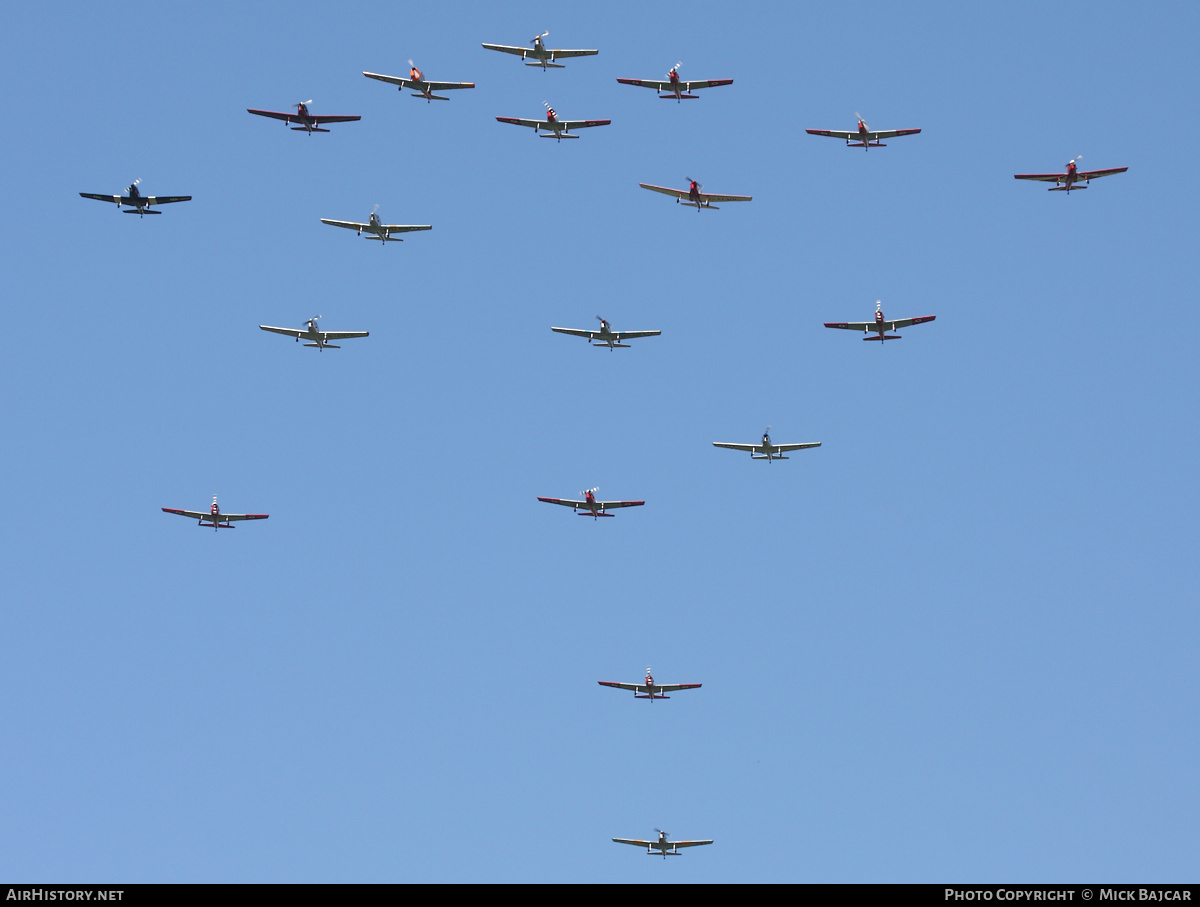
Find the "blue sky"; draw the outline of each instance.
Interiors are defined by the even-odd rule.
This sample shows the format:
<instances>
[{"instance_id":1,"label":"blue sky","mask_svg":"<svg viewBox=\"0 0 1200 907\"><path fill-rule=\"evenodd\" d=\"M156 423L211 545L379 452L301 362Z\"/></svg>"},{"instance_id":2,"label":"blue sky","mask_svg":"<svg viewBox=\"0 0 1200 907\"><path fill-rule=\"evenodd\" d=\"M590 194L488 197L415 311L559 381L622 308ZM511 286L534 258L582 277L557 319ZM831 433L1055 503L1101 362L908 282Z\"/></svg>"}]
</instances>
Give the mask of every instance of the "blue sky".
<instances>
[{"instance_id":1,"label":"blue sky","mask_svg":"<svg viewBox=\"0 0 1200 907\"><path fill-rule=\"evenodd\" d=\"M9 516L0 529L4 568L0 874L12 879L168 881L1168 881L1196 876L1197 512L1196 193L1185 166L1195 145L1194 5L1093 3L771 6L747 10L704 1L687 7L440 4L7 5L0 13L8 128L0 155L10 205L0 257L7 280L3 463ZM358 73L403 73L411 56L430 78L477 82L447 103L423 104ZM548 74L478 45L521 42L548 28L550 45L601 50ZM882 350L821 322L869 319L879 298L888 316L938 315ZM542 141L493 117L538 115L547 100L566 118L612 118L574 142ZM124 217L78 192L117 192L137 177L146 193L195 196L151 219ZM245 113L313 98L312 111L364 117L312 138ZM535 501L591 488L648 503L600 524ZM1011 174L1053 170L1081 153L1083 167L1131 167L1068 198ZM678 59L685 77L735 79L684 106L614 79L658 78ZM256 329L320 314L327 329L372 332L324 354ZM619 328L664 331L614 354L550 332L550 325L587 327L598 312ZM363 219L376 203L385 222L434 225L383 250L318 219ZM755 199L698 215L636 186L684 182ZM923 128L866 155L803 129L852 127L856 110L875 128ZM269 512L270 520L215 534L159 511L204 508L215 493L226 511ZM653 836L653 827L716 843L663 864L608 839ZM775 441L822 441L784 463L759 464L710 442L756 439L768 423ZM659 681L705 685L653 706L596 686L596 680L636 680L648 663Z\"/></svg>"}]
</instances>

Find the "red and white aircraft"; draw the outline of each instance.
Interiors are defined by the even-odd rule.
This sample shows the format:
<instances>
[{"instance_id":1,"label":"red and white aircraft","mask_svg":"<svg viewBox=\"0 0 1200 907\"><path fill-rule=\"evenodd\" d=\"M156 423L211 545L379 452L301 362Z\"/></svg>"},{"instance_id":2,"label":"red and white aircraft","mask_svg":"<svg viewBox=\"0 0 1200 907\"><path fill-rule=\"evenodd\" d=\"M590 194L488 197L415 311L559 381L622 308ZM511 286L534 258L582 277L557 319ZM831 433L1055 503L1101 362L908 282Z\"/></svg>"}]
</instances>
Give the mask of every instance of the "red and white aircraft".
<instances>
[{"instance_id":1,"label":"red and white aircraft","mask_svg":"<svg viewBox=\"0 0 1200 907\"><path fill-rule=\"evenodd\" d=\"M410 75L408 79L400 77L379 74L363 71L363 76L399 86L398 90L403 91L406 87L413 90L412 97L425 98L427 102L435 99L442 100L448 100L448 98L439 96L433 93L438 91L475 88L475 84L467 82L456 83L450 82L437 82L425 80L422 73L409 59Z\"/></svg>"},{"instance_id":2,"label":"red and white aircraft","mask_svg":"<svg viewBox=\"0 0 1200 907\"><path fill-rule=\"evenodd\" d=\"M647 699L652 701L656 699L669 699L670 697L663 694L682 690L700 688L702 684L655 684L648 666L646 672L645 683L639 684L598 681L600 685L626 690L634 691L634 698Z\"/></svg>"},{"instance_id":3,"label":"red and white aircraft","mask_svg":"<svg viewBox=\"0 0 1200 907\"><path fill-rule=\"evenodd\" d=\"M553 137L559 140L564 138L575 139L580 136L569 134L569 130L608 125L612 122L608 119L598 120L582 120L572 121L560 120L555 110L544 102L547 110L547 119L541 120L505 117L496 116L498 122L529 127L533 128L536 135L543 137ZM539 130L547 131L544 135Z\"/></svg>"},{"instance_id":4,"label":"red and white aircraft","mask_svg":"<svg viewBox=\"0 0 1200 907\"><path fill-rule=\"evenodd\" d=\"M209 512L190 511L167 508L161 508L165 512L199 520L198 525L206 527L211 526L215 529L222 528L235 528L231 522L238 521L267 519L269 515L265 514L227 514L221 512L217 503L217 498L214 494L212 506Z\"/></svg>"},{"instance_id":5,"label":"red and white aircraft","mask_svg":"<svg viewBox=\"0 0 1200 907\"><path fill-rule=\"evenodd\" d=\"M880 139L916 134L922 132L919 128L895 130L872 131L868 129L867 125L860 115L855 113L858 120L856 131L825 130L817 129L805 129L810 134L844 139L849 147L863 147L865 151L870 147L885 147Z\"/></svg>"},{"instance_id":6,"label":"red and white aircraft","mask_svg":"<svg viewBox=\"0 0 1200 907\"><path fill-rule=\"evenodd\" d=\"M307 131L310 135L314 132L329 132L330 130L320 127L324 124L329 123L356 121L360 120L362 116L310 115L307 105L312 103L311 99L305 102L300 102L294 105L297 109L297 113L268 111L255 109L246 109L252 114L282 120L286 123L296 122L302 125L289 127L296 131Z\"/></svg>"},{"instance_id":7,"label":"red and white aircraft","mask_svg":"<svg viewBox=\"0 0 1200 907\"><path fill-rule=\"evenodd\" d=\"M688 81L681 81L678 74L681 63L677 62L668 73L666 81L658 80L646 80L618 78L617 81L622 84L651 88L657 91L669 93L658 95L662 99L675 99L679 102L683 99L694 99L699 97L689 92L695 90L732 84L732 79Z\"/></svg>"},{"instance_id":8,"label":"red and white aircraft","mask_svg":"<svg viewBox=\"0 0 1200 907\"><path fill-rule=\"evenodd\" d=\"M685 177L690 187L686 190L681 190L642 183L638 184L643 188L663 194L674 197L678 203L695 207L699 211L706 208L714 210L720 210L711 202L751 201L752 197L744 196L720 195L702 192L702 186L695 180Z\"/></svg>"},{"instance_id":9,"label":"red and white aircraft","mask_svg":"<svg viewBox=\"0 0 1200 907\"><path fill-rule=\"evenodd\" d=\"M659 836L657 840L651 841L632 839L613 838L613 842L646 847L648 856L656 853L661 853L664 859L668 855L678 855L678 848L706 845L713 843L713 839L690 841L667 841L667 832L655 828Z\"/></svg>"},{"instance_id":10,"label":"red and white aircraft","mask_svg":"<svg viewBox=\"0 0 1200 907\"><path fill-rule=\"evenodd\" d=\"M600 321L600 329L596 331L583 329L573 329L558 327L551 327L552 331L585 338L595 346L600 347L606 346L611 350L615 348L628 348L629 344L621 341L626 340L661 335L661 330L615 332L611 330L610 324L602 316L596 315L596 319Z\"/></svg>"},{"instance_id":11,"label":"red and white aircraft","mask_svg":"<svg viewBox=\"0 0 1200 907\"><path fill-rule=\"evenodd\" d=\"M605 510L644 505L645 501L598 501L595 497L598 487L582 492L585 500L581 501L543 497L538 497L539 501L566 506L571 506L578 515L590 515L595 518L604 517L614 517L613 513L607 513Z\"/></svg>"},{"instance_id":12,"label":"red and white aircraft","mask_svg":"<svg viewBox=\"0 0 1200 907\"><path fill-rule=\"evenodd\" d=\"M1076 163L1082 156L1080 155L1066 164L1066 173L1056 174L1015 174L1014 178L1023 180L1046 181L1056 183L1047 191L1065 191L1069 193L1072 189L1087 188L1090 180L1127 171L1129 167L1123 167L1091 171L1078 171ZM1077 185L1081 179L1085 185Z\"/></svg>"},{"instance_id":13,"label":"red and white aircraft","mask_svg":"<svg viewBox=\"0 0 1200 907\"><path fill-rule=\"evenodd\" d=\"M825 327L860 331L867 332L872 331L876 332L878 336L864 336L863 341L885 341L891 339L901 339L900 335L886 333L909 326L934 321L936 316L925 316L894 320L885 320L881 308L881 301L877 301L877 307L874 322L834 323L825 323Z\"/></svg>"}]
</instances>

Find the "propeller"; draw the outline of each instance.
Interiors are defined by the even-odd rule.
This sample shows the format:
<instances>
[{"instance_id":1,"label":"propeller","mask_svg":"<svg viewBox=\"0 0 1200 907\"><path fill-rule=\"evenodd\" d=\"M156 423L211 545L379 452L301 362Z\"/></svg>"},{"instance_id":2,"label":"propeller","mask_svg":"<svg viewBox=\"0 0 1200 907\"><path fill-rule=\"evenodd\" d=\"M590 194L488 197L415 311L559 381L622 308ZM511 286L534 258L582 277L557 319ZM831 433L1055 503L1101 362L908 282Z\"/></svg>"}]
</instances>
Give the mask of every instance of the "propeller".
<instances>
[{"instance_id":1,"label":"propeller","mask_svg":"<svg viewBox=\"0 0 1200 907\"><path fill-rule=\"evenodd\" d=\"M408 62L410 68L415 68L415 66L414 61L410 58L409 57Z\"/></svg>"},{"instance_id":2,"label":"propeller","mask_svg":"<svg viewBox=\"0 0 1200 907\"><path fill-rule=\"evenodd\" d=\"M541 35L536 35L528 42L536 44L541 38L547 37L549 33L548 31L544 31Z\"/></svg>"},{"instance_id":3,"label":"propeller","mask_svg":"<svg viewBox=\"0 0 1200 907\"><path fill-rule=\"evenodd\" d=\"M141 180L140 178L136 178L125 190L125 194L131 194L134 187L140 184ZM117 193L119 195L123 193Z\"/></svg>"},{"instance_id":4,"label":"propeller","mask_svg":"<svg viewBox=\"0 0 1200 907\"><path fill-rule=\"evenodd\" d=\"M323 315L316 315L309 319L308 318L309 324L314 325L319 319L323 317Z\"/></svg>"},{"instance_id":5,"label":"propeller","mask_svg":"<svg viewBox=\"0 0 1200 907\"><path fill-rule=\"evenodd\" d=\"M312 99L305 100L307 101L297 103L292 105L299 109L299 107L308 105L312 103Z\"/></svg>"},{"instance_id":6,"label":"propeller","mask_svg":"<svg viewBox=\"0 0 1200 907\"><path fill-rule=\"evenodd\" d=\"M668 74L677 72L681 66L681 62L677 62L671 69Z\"/></svg>"},{"instance_id":7,"label":"propeller","mask_svg":"<svg viewBox=\"0 0 1200 907\"><path fill-rule=\"evenodd\" d=\"M603 317L598 314L594 316L597 320L602 322L602 324L605 320Z\"/></svg>"},{"instance_id":8,"label":"propeller","mask_svg":"<svg viewBox=\"0 0 1200 907\"><path fill-rule=\"evenodd\" d=\"M1068 167L1072 164L1074 164L1082 158L1082 155L1080 154L1070 161L1069 160Z\"/></svg>"},{"instance_id":9,"label":"propeller","mask_svg":"<svg viewBox=\"0 0 1200 907\"><path fill-rule=\"evenodd\" d=\"M697 190L703 190L703 185L697 181L692 180L691 176L685 176L685 180L689 183L696 182Z\"/></svg>"},{"instance_id":10,"label":"propeller","mask_svg":"<svg viewBox=\"0 0 1200 907\"><path fill-rule=\"evenodd\" d=\"M656 833L669 837L669 832L655 827L654 829Z\"/></svg>"},{"instance_id":11,"label":"propeller","mask_svg":"<svg viewBox=\"0 0 1200 907\"><path fill-rule=\"evenodd\" d=\"M589 493L594 494L598 492L598 487L593 487L593 488L580 492L586 497Z\"/></svg>"},{"instance_id":12,"label":"propeller","mask_svg":"<svg viewBox=\"0 0 1200 907\"><path fill-rule=\"evenodd\" d=\"M866 124L865 121L862 117L860 113L856 111L855 114L857 120L859 124L863 125L865 128Z\"/></svg>"},{"instance_id":13,"label":"propeller","mask_svg":"<svg viewBox=\"0 0 1200 907\"><path fill-rule=\"evenodd\" d=\"M377 202L372 209L371 215L374 216L380 206Z\"/></svg>"}]
</instances>

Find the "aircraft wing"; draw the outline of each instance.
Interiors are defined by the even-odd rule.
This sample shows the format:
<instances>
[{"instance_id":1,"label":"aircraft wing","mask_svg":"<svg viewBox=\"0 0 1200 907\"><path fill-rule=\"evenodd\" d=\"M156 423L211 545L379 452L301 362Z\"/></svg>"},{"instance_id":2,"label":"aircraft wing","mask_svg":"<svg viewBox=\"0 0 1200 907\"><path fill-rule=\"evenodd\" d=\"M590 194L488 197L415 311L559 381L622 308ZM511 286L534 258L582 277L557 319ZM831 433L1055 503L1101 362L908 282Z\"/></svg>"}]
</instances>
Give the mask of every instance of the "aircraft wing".
<instances>
[{"instance_id":1,"label":"aircraft wing","mask_svg":"<svg viewBox=\"0 0 1200 907\"><path fill-rule=\"evenodd\" d=\"M432 225L382 225L382 229L386 230L389 234L406 232L423 231L432 229Z\"/></svg>"},{"instance_id":2,"label":"aircraft wing","mask_svg":"<svg viewBox=\"0 0 1200 907\"><path fill-rule=\"evenodd\" d=\"M885 322L886 330L893 330L906 327L917 324L929 322L935 320L936 316L924 316L913 318L901 319Z\"/></svg>"},{"instance_id":3,"label":"aircraft wing","mask_svg":"<svg viewBox=\"0 0 1200 907\"><path fill-rule=\"evenodd\" d=\"M571 329L556 327L552 327L552 331L585 338L590 339L600 336L599 332L581 329Z\"/></svg>"},{"instance_id":4,"label":"aircraft wing","mask_svg":"<svg viewBox=\"0 0 1200 907\"><path fill-rule=\"evenodd\" d=\"M642 847L649 847L656 842L642 840L632 839L612 838L613 842L625 844Z\"/></svg>"},{"instance_id":5,"label":"aircraft wing","mask_svg":"<svg viewBox=\"0 0 1200 907\"><path fill-rule=\"evenodd\" d=\"M744 201L750 201L753 197L745 196L721 195L705 193L700 193L702 199L708 202L721 202Z\"/></svg>"},{"instance_id":6,"label":"aircraft wing","mask_svg":"<svg viewBox=\"0 0 1200 907\"><path fill-rule=\"evenodd\" d=\"M366 77L403 87L411 87L415 85L411 80L403 77L380 74L362 71L362 74Z\"/></svg>"},{"instance_id":7,"label":"aircraft wing","mask_svg":"<svg viewBox=\"0 0 1200 907\"><path fill-rule=\"evenodd\" d=\"M609 125L612 121L608 119L601 120L559 121L565 130L570 130L591 127Z\"/></svg>"},{"instance_id":8,"label":"aircraft wing","mask_svg":"<svg viewBox=\"0 0 1200 907\"><path fill-rule=\"evenodd\" d=\"M351 229L361 230L365 229L370 225L363 223L335 220L322 218L320 222L330 225Z\"/></svg>"},{"instance_id":9,"label":"aircraft wing","mask_svg":"<svg viewBox=\"0 0 1200 907\"><path fill-rule=\"evenodd\" d=\"M667 91L674 92L674 87L668 80L646 80L618 78L617 81L622 84L651 88L658 91ZM722 79L720 80L702 80L686 82L682 81L677 84L684 94L694 90L731 84L733 79Z\"/></svg>"},{"instance_id":10,"label":"aircraft wing","mask_svg":"<svg viewBox=\"0 0 1200 907\"><path fill-rule=\"evenodd\" d=\"M598 681L600 685L637 692L646 692L648 687L644 684L639 684L615 682L610 682Z\"/></svg>"},{"instance_id":11,"label":"aircraft wing","mask_svg":"<svg viewBox=\"0 0 1200 907\"><path fill-rule=\"evenodd\" d=\"M649 184L639 183L642 188L657 192L679 199L685 199L689 197L688 190L681 190L657 186Z\"/></svg>"},{"instance_id":12,"label":"aircraft wing","mask_svg":"<svg viewBox=\"0 0 1200 907\"><path fill-rule=\"evenodd\" d=\"M644 505L645 501L597 501L597 506L606 510L611 509Z\"/></svg>"},{"instance_id":13,"label":"aircraft wing","mask_svg":"<svg viewBox=\"0 0 1200 907\"><path fill-rule=\"evenodd\" d=\"M193 198L190 196L151 196L147 198L147 205L159 205L163 204L188 201Z\"/></svg>"},{"instance_id":14,"label":"aircraft wing","mask_svg":"<svg viewBox=\"0 0 1200 907\"><path fill-rule=\"evenodd\" d=\"M122 204L123 197L120 195L107 195L84 193L80 192L80 196L85 198L98 200L111 203Z\"/></svg>"},{"instance_id":15,"label":"aircraft wing","mask_svg":"<svg viewBox=\"0 0 1200 907\"><path fill-rule=\"evenodd\" d=\"M543 497L538 497L539 501L566 506L570 506L574 508L585 506L585 502L583 501L562 499Z\"/></svg>"},{"instance_id":16,"label":"aircraft wing","mask_svg":"<svg viewBox=\"0 0 1200 907\"><path fill-rule=\"evenodd\" d=\"M648 80L617 78L618 83L649 88L659 91L673 90L669 81L663 80Z\"/></svg>"},{"instance_id":17,"label":"aircraft wing","mask_svg":"<svg viewBox=\"0 0 1200 907\"><path fill-rule=\"evenodd\" d=\"M656 684L654 688L656 692L672 692L689 689L699 688L703 685L698 684Z\"/></svg>"},{"instance_id":18,"label":"aircraft wing","mask_svg":"<svg viewBox=\"0 0 1200 907\"><path fill-rule=\"evenodd\" d=\"M259 328L265 331L277 333L298 338L302 336L309 336L306 330L298 329L289 329L289 328L260 325Z\"/></svg>"},{"instance_id":19,"label":"aircraft wing","mask_svg":"<svg viewBox=\"0 0 1200 907\"><path fill-rule=\"evenodd\" d=\"M1014 174L1014 178L1026 180L1045 181L1057 182L1065 180L1066 173L1057 173L1055 174Z\"/></svg>"},{"instance_id":20,"label":"aircraft wing","mask_svg":"<svg viewBox=\"0 0 1200 907\"><path fill-rule=\"evenodd\" d=\"M496 119L500 122L529 127L536 129L550 129L549 121L545 120L524 119L520 118L501 117L497 116Z\"/></svg>"},{"instance_id":21,"label":"aircraft wing","mask_svg":"<svg viewBox=\"0 0 1200 907\"><path fill-rule=\"evenodd\" d=\"M198 512L167 508L163 507L163 512L184 516L191 519L209 519L213 514L206 512Z\"/></svg>"},{"instance_id":22,"label":"aircraft wing","mask_svg":"<svg viewBox=\"0 0 1200 907\"><path fill-rule=\"evenodd\" d=\"M528 47L522 47L483 43L482 47L486 49L513 54L519 56L528 56L532 50Z\"/></svg>"},{"instance_id":23,"label":"aircraft wing","mask_svg":"<svg viewBox=\"0 0 1200 907\"><path fill-rule=\"evenodd\" d=\"M325 341L357 338L369 336L369 332L344 332L328 331L322 333Z\"/></svg>"},{"instance_id":24,"label":"aircraft wing","mask_svg":"<svg viewBox=\"0 0 1200 907\"><path fill-rule=\"evenodd\" d=\"M713 446L735 450L753 452L761 452L763 448L762 444L719 442L713 442Z\"/></svg>"},{"instance_id":25,"label":"aircraft wing","mask_svg":"<svg viewBox=\"0 0 1200 907\"><path fill-rule=\"evenodd\" d=\"M707 840L685 841L668 841L668 845L674 848L678 848L707 845L713 843L712 839Z\"/></svg>"},{"instance_id":26,"label":"aircraft wing","mask_svg":"<svg viewBox=\"0 0 1200 907\"><path fill-rule=\"evenodd\" d=\"M594 49L552 49L547 51L555 58L565 58L578 57L598 54L598 50Z\"/></svg>"},{"instance_id":27,"label":"aircraft wing","mask_svg":"<svg viewBox=\"0 0 1200 907\"><path fill-rule=\"evenodd\" d=\"M228 521L240 521L265 519L270 516L266 514L228 514L224 512L217 514L221 522ZM211 514L208 516L211 518Z\"/></svg>"},{"instance_id":28,"label":"aircraft wing","mask_svg":"<svg viewBox=\"0 0 1200 907\"><path fill-rule=\"evenodd\" d=\"M920 133L922 129L917 128L913 129L888 130L880 131L870 131L872 140L889 138Z\"/></svg>"},{"instance_id":29,"label":"aircraft wing","mask_svg":"<svg viewBox=\"0 0 1200 907\"><path fill-rule=\"evenodd\" d=\"M647 331L632 331L614 332L614 336L619 340L632 339L661 335L661 330L651 330Z\"/></svg>"},{"instance_id":30,"label":"aircraft wing","mask_svg":"<svg viewBox=\"0 0 1200 907\"><path fill-rule=\"evenodd\" d=\"M1121 167L1102 170L1078 172L1076 177L1088 180L1127 171L1129 167Z\"/></svg>"},{"instance_id":31,"label":"aircraft wing","mask_svg":"<svg viewBox=\"0 0 1200 907\"><path fill-rule=\"evenodd\" d=\"M258 115L281 120L288 122L295 120L297 123L303 121L293 112L278 112L254 109L247 109L251 114Z\"/></svg>"},{"instance_id":32,"label":"aircraft wing","mask_svg":"<svg viewBox=\"0 0 1200 907\"><path fill-rule=\"evenodd\" d=\"M773 447L776 451L787 452L797 450L813 448L821 446L821 442L803 442L805 443L782 444L774 444Z\"/></svg>"},{"instance_id":33,"label":"aircraft wing","mask_svg":"<svg viewBox=\"0 0 1200 907\"><path fill-rule=\"evenodd\" d=\"M357 121L362 119L360 115L310 115L306 118L317 124Z\"/></svg>"},{"instance_id":34,"label":"aircraft wing","mask_svg":"<svg viewBox=\"0 0 1200 907\"><path fill-rule=\"evenodd\" d=\"M839 138L845 140L855 139L859 137L859 133L855 131L829 130L814 129L806 129L807 133L815 135Z\"/></svg>"},{"instance_id":35,"label":"aircraft wing","mask_svg":"<svg viewBox=\"0 0 1200 907\"><path fill-rule=\"evenodd\" d=\"M856 322L854 323L825 323L825 327L830 328L846 329L851 330L866 331L876 327L875 322Z\"/></svg>"}]
</instances>

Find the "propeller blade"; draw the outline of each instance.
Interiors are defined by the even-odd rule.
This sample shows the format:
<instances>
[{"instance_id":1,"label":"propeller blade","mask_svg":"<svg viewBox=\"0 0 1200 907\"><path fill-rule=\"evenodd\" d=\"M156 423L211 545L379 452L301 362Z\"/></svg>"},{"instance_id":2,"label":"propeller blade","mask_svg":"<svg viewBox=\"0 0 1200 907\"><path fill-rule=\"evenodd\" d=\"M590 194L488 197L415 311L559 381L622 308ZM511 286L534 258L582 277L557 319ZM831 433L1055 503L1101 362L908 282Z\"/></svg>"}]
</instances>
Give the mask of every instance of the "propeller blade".
<instances>
[{"instance_id":1,"label":"propeller blade","mask_svg":"<svg viewBox=\"0 0 1200 907\"><path fill-rule=\"evenodd\" d=\"M377 211L380 206L377 202L373 208L372 213L373 216Z\"/></svg>"},{"instance_id":2,"label":"propeller blade","mask_svg":"<svg viewBox=\"0 0 1200 907\"><path fill-rule=\"evenodd\" d=\"M410 68L415 68L415 64L411 58L409 58L408 61Z\"/></svg>"},{"instance_id":3,"label":"propeller blade","mask_svg":"<svg viewBox=\"0 0 1200 907\"><path fill-rule=\"evenodd\" d=\"M545 31L540 35L536 35L531 39L529 43L537 43L539 39L548 36L549 32Z\"/></svg>"}]
</instances>

